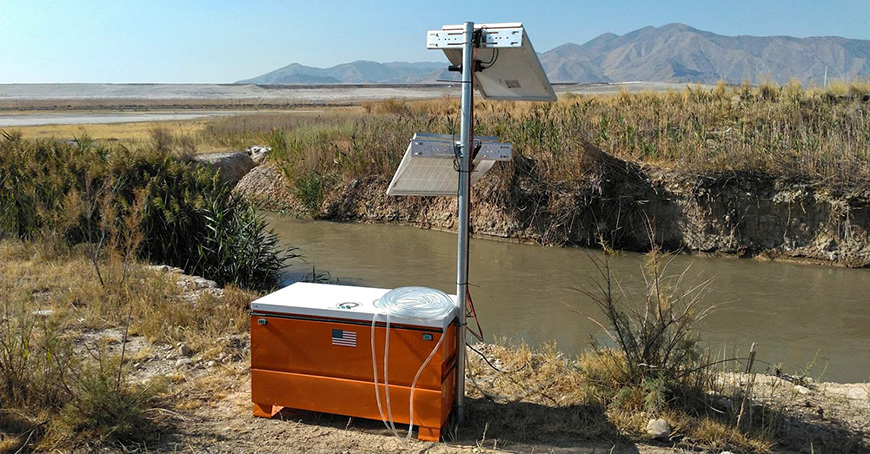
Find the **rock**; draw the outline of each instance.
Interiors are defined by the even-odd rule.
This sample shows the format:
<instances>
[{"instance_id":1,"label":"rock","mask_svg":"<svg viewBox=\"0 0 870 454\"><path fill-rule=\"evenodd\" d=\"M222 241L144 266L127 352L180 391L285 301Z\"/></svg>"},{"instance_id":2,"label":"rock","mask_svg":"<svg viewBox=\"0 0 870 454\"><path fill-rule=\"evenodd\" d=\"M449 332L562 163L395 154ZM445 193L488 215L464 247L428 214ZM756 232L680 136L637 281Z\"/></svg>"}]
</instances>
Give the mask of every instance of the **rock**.
<instances>
[{"instance_id":1,"label":"rock","mask_svg":"<svg viewBox=\"0 0 870 454\"><path fill-rule=\"evenodd\" d=\"M215 281L209 280L199 276L192 276L190 280L195 289L200 289L217 288L217 284Z\"/></svg>"},{"instance_id":2,"label":"rock","mask_svg":"<svg viewBox=\"0 0 870 454\"><path fill-rule=\"evenodd\" d=\"M239 194L248 200L260 203L263 207L274 210L282 210L290 207L292 211L304 211L304 207L292 192L290 183L286 181L282 173L270 165L263 165L255 168L241 179L234 189L235 193Z\"/></svg>"},{"instance_id":3,"label":"rock","mask_svg":"<svg viewBox=\"0 0 870 454\"><path fill-rule=\"evenodd\" d=\"M662 438L666 437L670 434L671 428L667 422L663 419L659 418L660 419L653 419L648 422L646 429L647 433L654 438Z\"/></svg>"},{"instance_id":4,"label":"rock","mask_svg":"<svg viewBox=\"0 0 870 454\"><path fill-rule=\"evenodd\" d=\"M158 272L165 273L184 274L184 272L181 268L164 265L147 265L143 266L144 269Z\"/></svg>"},{"instance_id":5,"label":"rock","mask_svg":"<svg viewBox=\"0 0 870 454\"><path fill-rule=\"evenodd\" d=\"M847 390L847 398L854 400L868 400L868 390L863 388L854 387Z\"/></svg>"},{"instance_id":6,"label":"rock","mask_svg":"<svg viewBox=\"0 0 870 454\"><path fill-rule=\"evenodd\" d=\"M246 151L251 158L255 165L259 165L264 162L268 153L271 152L272 148L268 146L252 146L247 148L246 147Z\"/></svg>"},{"instance_id":7,"label":"rock","mask_svg":"<svg viewBox=\"0 0 870 454\"><path fill-rule=\"evenodd\" d=\"M186 357L191 355L192 351L186 344L180 343L179 342L178 347L178 353L182 356Z\"/></svg>"},{"instance_id":8,"label":"rock","mask_svg":"<svg viewBox=\"0 0 870 454\"><path fill-rule=\"evenodd\" d=\"M217 363L213 360L211 360L207 362L206 366L209 368L211 368L215 366L216 364Z\"/></svg>"},{"instance_id":9,"label":"rock","mask_svg":"<svg viewBox=\"0 0 870 454\"><path fill-rule=\"evenodd\" d=\"M189 358L180 358L182 359L178 359L175 363L176 368L184 368L193 365L193 361Z\"/></svg>"},{"instance_id":10,"label":"rock","mask_svg":"<svg viewBox=\"0 0 870 454\"><path fill-rule=\"evenodd\" d=\"M219 175L222 182L235 186L243 177L255 167L253 160L246 153L238 152L230 152L226 153L217 153L198 155L194 158L196 161L210 165L214 167L219 171Z\"/></svg>"},{"instance_id":11,"label":"rock","mask_svg":"<svg viewBox=\"0 0 870 454\"><path fill-rule=\"evenodd\" d=\"M804 386L800 385L796 385L794 388L794 391L800 394L805 395L810 393L811 391L810 389Z\"/></svg>"}]
</instances>

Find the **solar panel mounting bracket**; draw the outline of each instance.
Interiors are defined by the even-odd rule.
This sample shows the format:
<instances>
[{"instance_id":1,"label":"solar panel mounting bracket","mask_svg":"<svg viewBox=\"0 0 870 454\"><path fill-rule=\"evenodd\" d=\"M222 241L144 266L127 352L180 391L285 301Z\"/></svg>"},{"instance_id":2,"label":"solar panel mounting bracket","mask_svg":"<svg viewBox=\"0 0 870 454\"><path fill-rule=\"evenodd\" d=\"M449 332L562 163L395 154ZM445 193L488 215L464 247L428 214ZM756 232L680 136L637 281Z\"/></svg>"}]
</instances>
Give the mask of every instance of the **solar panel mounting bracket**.
<instances>
[{"instance_id":1,"label":"solar panel mounting bracket","mask_svg":"<svg viewBox=\"0 0 870 454\"><path fill-rule=\"evenodd\" d=\"M481 37L478 48L517 48L522 46L523 40L524 30L522 26L502 28L485 28L485 25L478 29L481 33ZM464 45L463 30L459 29L444 29L440 30L427 31L427 49L460 48Z\"/></svg>"},{"instance_id":2,"label":"solar panel mounting bracket","mask_svg":"<svg viewBox=\"0 0 870 454\"><path fill-rule=\"evenodd\" d=\"M438 134L416 133L412 139L407 152L416 157L424 157L447 158L452 159L456 158L456 149L460 145L453 135L447 134ZM510 161L512 154L512 144L499 142L497 137L482 136L474 138L474 146L479 147L474 161L484 160L503 161Z\"/></svg>"}]
</instances>

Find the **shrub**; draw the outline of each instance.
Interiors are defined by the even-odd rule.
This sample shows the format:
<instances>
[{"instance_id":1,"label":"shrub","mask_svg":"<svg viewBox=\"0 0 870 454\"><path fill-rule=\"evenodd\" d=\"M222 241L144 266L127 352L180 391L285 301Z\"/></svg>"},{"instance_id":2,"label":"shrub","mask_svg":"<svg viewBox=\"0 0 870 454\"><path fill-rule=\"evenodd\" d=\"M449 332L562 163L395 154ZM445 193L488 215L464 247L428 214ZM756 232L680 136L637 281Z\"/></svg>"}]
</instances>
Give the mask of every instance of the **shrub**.
<instances>
[{"instance_id":1,"label":"shrub","mask_svg":"<svg viewBox=\"0 0 870 454\"><path fill-rule=\"evenodd\" d=\"M679 274L666 274L671 258L654 247L648 254L644 274L647 290L641 301L634 303L623 300L624 295L615 294L614 280L606 259L595 262L601 278L595 291L582 290L600 309L606 317L606 323L595 321L613 343L615 349L594 345L594 353L605 367L606 382L610 384L613 401L619 406L632 405L654 412L664 409L671 400L677 397L693 395L703 391L698 385L705 380L700 376L707 372L694 330L696 324L708 314L711 308L700 308L701 302L709 287L709 279L684 290L686 270Z\"/></svg>"},{"instance_id":2,"label":"shrub","mask_svg":"<svg viewBox=\"0 0 870 454\"><path fill-rule=\"evenodd\" d=\"M172 132L167 127L153 127L150 132L151 139L150 142L153 149L160 153L166 154L172 152L173 138Z\"/></svg>"},{"instance_id":3,"label":"shrub","mask_svg":"<svg viewBox=\"0 0 870 454\"><path fill-rule=\"evenodd\" d=\"M70 343L61 337L56 323L35 315L28 301L11 299L7 294L2 298L3 312L0 321L0 402L4 407L13 406L53 407L62 404L67 396L65 386L65 371L74 360Z\"/></svg>"},{"instance_id":4,"label":"shrub","mask_svg":"<svg viewBox=\"0 0 870 454\"><path fill-rule=\"evenodd\" d=\"M278 273L286 259L297 256L291 249L281 248L276 235L269 231L264 217L259 214L256 207L233 193L227 187L221 190L211 193L199 211L205 222L205 229L197 246L198 261L191 267L190 273L209 277L222 285L230 284L258 290L270 290L276 286Z\"/></svg>"},{"instance_id":5,"label":"shrub","mask_svg":"<svg viewBox=\"0 0 870 454\"><path fill-rule=\"evenodd\" d=\"M315 172L307 176L300 176L296 178L294 182L296 194L299 198L312 217L316 218L319 214L324 195L323 192L323 178Z\"/></svg>"},{"instance_id":6,"label":"shrub","mask_svg":"<svg viewBox=\"0 0 870 454\"><path fill-rule=\"evenodd\" d=\"M397 99L393 98L388 98L383 101L378 105L376 110L378 113L382 113L398 115L408 115L411 113L411 109L404 100Z\"/></svg>"},{"instance_id":7,"label":"shrub","mask_svg":"<svg viewBox=\"0 0 870 454\"><path fill-rule=\"evenodd\" d=\"M100 351L97 355L96 361L83 364L79 370L74 371L75 377L68 401L64 404L56 419L52 421L49 438L55 443L59 442L68 445L78 445L93 441L103 444L113 443L134 444L149 441L156 436L153 419L148 417L146 411L156 405L161 385L158 380L147 384L130 384L124 378L123 365L118 356L110 356L104 351Z\"/></svg>"},{"instance_id":8,"label":"shrub","mask_svg":"<svg viewBox=\"0 0 870 454\"><path fill-rule=\"evenodd\" d=\"M155 401L159 387L135 385L126 382L121 360L118 356L111 356L103 349L91 349L86 343L83 347L92 354L93 362L88 356L75 351L71 337L61 324L60 318L34 312L29 299L18 299L26 293L14 292L1 298L3 315L0 321L0 413L5 414L21 409L19 420L10 427L7 418L0 418L0 432L28 433L26 440L17 440L18 449L25 449L28 445L79 444L90 441L133 443L144 440L152 432L146 429L150 421L145 412Z\"/></svg>"}]
</instances>

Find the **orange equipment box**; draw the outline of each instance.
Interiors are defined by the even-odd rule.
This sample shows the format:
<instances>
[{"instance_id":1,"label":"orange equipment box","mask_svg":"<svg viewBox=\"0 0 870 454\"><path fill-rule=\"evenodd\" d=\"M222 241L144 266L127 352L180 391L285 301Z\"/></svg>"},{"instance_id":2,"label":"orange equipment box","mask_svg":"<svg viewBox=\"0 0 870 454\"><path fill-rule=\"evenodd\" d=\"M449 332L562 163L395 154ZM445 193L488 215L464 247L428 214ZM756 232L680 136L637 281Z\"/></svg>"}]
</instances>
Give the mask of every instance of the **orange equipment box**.
<instances>
[{"instance_id":1,"label":"orange equipment box","mask_svg":"<svg viewBox=\"0 0 870 454\"><path fill-rule=\"evenodd\" d=\"M390 290L384 289L305 283L296 283L251 303L251 389L255 416L272 417L284 407L381 420L375 391L371 340L373 317L380 312L373 303ZM388 381L393 422L410 424L410 406L411 386L416 374L441 337L446 336L431 360L422 371L414 387L413 424L419 427L418 439L437 441L451 411L454 397L456 346L454 321L455 310L442 318L432 319L391 315L389 331ZM378 389L383 413L387 412L384 382L384 348L386 337L385 317L378 315L374 333L375 339Z\"/></svg>"}]
</instances>

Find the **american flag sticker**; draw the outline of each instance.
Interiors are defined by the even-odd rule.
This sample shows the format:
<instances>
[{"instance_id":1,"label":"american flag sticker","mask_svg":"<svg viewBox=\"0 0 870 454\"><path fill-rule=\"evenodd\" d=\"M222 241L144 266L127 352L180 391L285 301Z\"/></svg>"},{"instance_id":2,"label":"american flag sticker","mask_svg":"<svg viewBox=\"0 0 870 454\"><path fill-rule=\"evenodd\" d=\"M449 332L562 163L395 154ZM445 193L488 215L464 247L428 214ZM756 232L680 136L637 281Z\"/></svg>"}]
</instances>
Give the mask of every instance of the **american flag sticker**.
<instances>
[{"instance_id":1,"label":"american flag sticker","mask_svg":"<svg viewBox=\"0 0 870 454\"><path fill-rule=\"evenodd\" d=\"M339 329L333 329L331 339L332 345L351 347L357 347L357 335L355 331L351 331Z\"/></svg>"}]
</instances>

